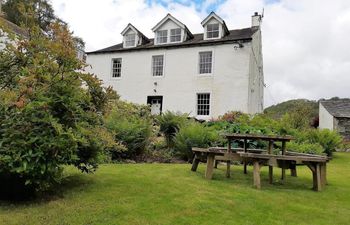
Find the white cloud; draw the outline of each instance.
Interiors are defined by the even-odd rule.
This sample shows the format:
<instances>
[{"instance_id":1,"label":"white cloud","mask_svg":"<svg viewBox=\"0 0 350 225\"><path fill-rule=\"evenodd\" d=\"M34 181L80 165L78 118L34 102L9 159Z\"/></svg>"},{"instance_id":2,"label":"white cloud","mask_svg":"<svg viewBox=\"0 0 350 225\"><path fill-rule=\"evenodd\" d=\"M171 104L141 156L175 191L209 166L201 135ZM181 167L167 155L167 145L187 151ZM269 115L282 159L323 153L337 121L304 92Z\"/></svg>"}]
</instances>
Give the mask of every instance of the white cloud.
<instances>
[{"instance_id":1,"label":"white cloud","mask_svg":"<svg viewBox=\"0 0 350 225\"><path fill-rule=\"evenodd\" d=\"M350 1L346 0L281 0L267 5L265 0L227 0L217 8L216 12L223 17L230 29L246 27L250 26L252 12L265 10L265 16L263 22L263 47L265 82L269 88L265 92L265 101L266 105L294 98L302 98L317 99L335 96L344 97L350 97L350 43L349 39L350 33ZM169 12L186 24L193 33L202 32L201 22L206 16L206 8L219 1L208 0L202 4L202 8L198 11L198 6L187 0L183 0L187 5L177 3L167 0L167 7L157 4L153 0L151 5L142 0L52 0L54 8L59 17L68 22L72 30L86 41L88 51L94 50L116 44L121 41L120 33L129 22L133 24L148 37L153 37L151 28Z\"/></svg>"}]
</instances>

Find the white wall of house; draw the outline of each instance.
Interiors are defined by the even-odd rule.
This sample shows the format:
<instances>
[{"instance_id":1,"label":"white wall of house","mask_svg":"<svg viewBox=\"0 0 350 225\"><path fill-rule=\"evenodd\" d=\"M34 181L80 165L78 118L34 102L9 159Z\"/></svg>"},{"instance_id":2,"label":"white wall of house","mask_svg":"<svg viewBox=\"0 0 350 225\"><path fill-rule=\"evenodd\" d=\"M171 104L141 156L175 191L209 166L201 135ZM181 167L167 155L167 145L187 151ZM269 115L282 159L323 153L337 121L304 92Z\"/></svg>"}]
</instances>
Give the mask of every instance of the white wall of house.
<instances>
[{"instance_id":1,"label":"white wall of house","mask_svg":"<svg viewBox=\"0 0 350 225\"><path fill-rule=\"evenodd\" d=\"M325 108L322 104L323 103L319 103L319 128L322 129L328 129L333 130L334 128L334 118Z\"/></svg>"},{"instance_id":2,"label":"white wall of house","mask_svg":"<svg viewBox=\"0 0 350 225\"><path fill-rule=\"evenodd\" d=\"M86 71L94 73L103 81L105 86L112 86L124 100L136 103L143 104L147 104L147 96L163 96L163 110L178 111L189 114L201 119L206 119L215 118L231 110L237 110L249 113L255 113L263 111L261 107L253 107L252 105L262 100L262 92L257 84L253 87L256 91L254 95L249 94L251 80L257 80L250 77L250 71L255 71L252 67L257 66L250 63L252 47L251 42L244 44L243 48L235 48L236 44L227 44L181 48L149 50L96 54L89 54L87 58L87 63L93 66ZM213 63L212 74L204 75L199 75L199 51L213 51ZM205 93L211 93L210 106L210 116L196 116L196 109L197 93ZM160 77L156 77L152 76L152 55L164 55L164 76ZM122 70L120 78L112 78L112 58L122 58Z\"/></svg>"}]
</instances>

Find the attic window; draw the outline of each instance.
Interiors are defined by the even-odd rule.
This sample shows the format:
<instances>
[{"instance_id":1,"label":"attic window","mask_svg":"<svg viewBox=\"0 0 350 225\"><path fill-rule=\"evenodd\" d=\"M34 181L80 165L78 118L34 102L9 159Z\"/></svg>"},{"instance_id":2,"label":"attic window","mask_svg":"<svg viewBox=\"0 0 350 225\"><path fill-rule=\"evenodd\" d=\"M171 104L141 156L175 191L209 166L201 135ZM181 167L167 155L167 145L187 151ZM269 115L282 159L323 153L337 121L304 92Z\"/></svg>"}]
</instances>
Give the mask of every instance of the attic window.
<instances>
[{"instance_id":1,"label":"attic window","mask_svg":"<svg viewBox=\"0 0 350 225\"><path fill-rule=\"evenodd\" d=\"M169 30L159 30L161 31L157 31L157 43L167 43L168 31Z\"/></svg>"},{"instance_id":2,"label":"attic window","mask_svg":"<svg viewBox=\"0 0 350 225\"><path fill-rule=\"evenodd\" d=\"M181 29L179 28L175 28L177 29L171 29L170 36L170 42L180 42L181 40Z\"/></svg>"},{"instance_id":3,"label":"attic window","mask_svg":"<svg viewBox=\"0 0 350 225\"><path fill-rule=\"evenodd\" d=\"M125 47L134 47L135 45L136 39L136 35L134 34L129 34L125 35Z\"/></svg>"},{"instance_id":4,"label":"attic window","mask_svg":"<svg viewBox=\"0 0 350 225\"><path fill-rule=\"evenodd\" d=\"M217 23L213 24L208 24L207 27L207 38L218 38L219 36L219 24Z\"/></svg>"}]
</instances>

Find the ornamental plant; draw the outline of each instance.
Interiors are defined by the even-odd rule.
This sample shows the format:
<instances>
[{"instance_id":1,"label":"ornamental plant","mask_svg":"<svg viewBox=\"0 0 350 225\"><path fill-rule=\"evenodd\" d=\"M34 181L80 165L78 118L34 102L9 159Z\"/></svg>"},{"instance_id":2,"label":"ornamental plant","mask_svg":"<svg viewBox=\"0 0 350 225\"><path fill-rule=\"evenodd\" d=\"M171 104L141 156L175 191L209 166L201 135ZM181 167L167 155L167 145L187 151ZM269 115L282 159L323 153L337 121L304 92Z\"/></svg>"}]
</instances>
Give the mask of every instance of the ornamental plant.
<instances>
[{"instance_id":1,"label":"ornamental plant","mask_svg":"<svg viewBox=\"0 0 350 225\"><path fill-rule=\"evenodd\" d=\"M95 171L98 166L99 158L107 150L113 150L117 151L123 149L121 144L115 142L113 134L104 127L103 115L109 112L109 103L117 99L117 95L109 88L103 88L100 82L94 75L82 72L86 65L76 57L76 45L71 34L65 25L58 23L53 23L45 33L35 24L30 25L27 38L16 37L12 41L15 45L8 44L4 50L0 52L0 180L5 178L6 182L1 182L1 188L9 190L20 190L24 187L34 191L43 191L60 181L64 165L73 165L82 171L87 173ZM4 26L0 28L10 33ZM10 38L15 36L9 34Z\"/></svg>"}]
</instances>

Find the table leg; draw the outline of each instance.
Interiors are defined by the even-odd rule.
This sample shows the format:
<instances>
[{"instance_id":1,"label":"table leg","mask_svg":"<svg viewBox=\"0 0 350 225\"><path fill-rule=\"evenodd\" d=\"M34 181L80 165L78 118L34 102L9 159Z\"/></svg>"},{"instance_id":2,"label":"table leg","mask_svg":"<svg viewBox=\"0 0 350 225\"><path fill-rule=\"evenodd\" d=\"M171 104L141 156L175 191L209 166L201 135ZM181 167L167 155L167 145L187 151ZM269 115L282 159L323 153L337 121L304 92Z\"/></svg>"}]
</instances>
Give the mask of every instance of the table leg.
<instances>
[{"instance_id":1,"label":"table leg","mask_svg":"<svg viewBox=\"0 0 350 225\"><path fill-rule=\"evenodd\" d=\"M214 166L214 158L215 158L214 154L208 154L207 159L207 166L205 175L206 179L212 179Z\"/></svg>"},{"instance_id":2,"label":"table leg","mask_svg":"<svg viewBox=\"0 0 350 225\"><path fill-rule=\"evenodd\" d=\"M296 177L297 177L297 173L296 166L295 164L292 164L290 169L291 173L291 176Z\"/></svg>"},{"instance_id":3,"label":"table leg","mask_svg":"<svg viewBox=\"0 0 350 225\"><path fill-rule=\"evenodd\" d=\"M254 185L257 189L260 189L261 187L260 170L260 165L258 161L254 161L253 167L254 169L253 171Z\"/></svg>"},{"instance_id":4,"label":"table leg","mask_svg":"<svg viewBox=\"0 0 350 225\"><path fill-rule=\"evenodd\" d=\"M217 168L219 161L217 160L215 160L214 167L216 170Z\"/></svg>"},{"instance_id":5,"label":"table leg","mask_svg":"<svg viewBox=\"0 0 350 225\"><path fill-rule=\"evenodd\" d=\"M282 141L282 155L285 155L286 151L286 142L284 141ZM284 163L283 165L281 179L283 181L284 181L286 176L285 173Z\"/></svg>"},{"instance_id":6,"label":"table leg","mask_svg":"<svg viewBox=\"0 0 350 225\"><path fill-rule=\"evenodd\" d=\"M247 174L247 164L244 160L244 174Z\"/></svg>"}]
</instances>

